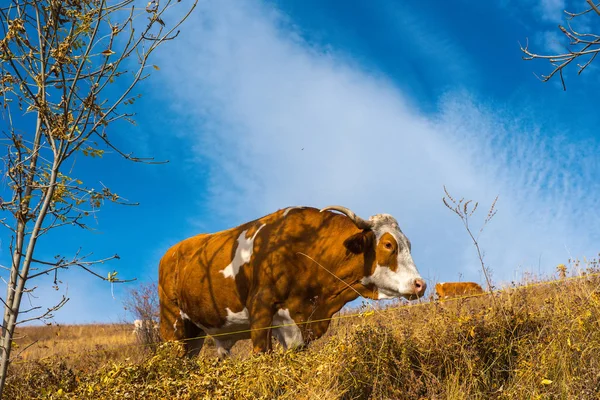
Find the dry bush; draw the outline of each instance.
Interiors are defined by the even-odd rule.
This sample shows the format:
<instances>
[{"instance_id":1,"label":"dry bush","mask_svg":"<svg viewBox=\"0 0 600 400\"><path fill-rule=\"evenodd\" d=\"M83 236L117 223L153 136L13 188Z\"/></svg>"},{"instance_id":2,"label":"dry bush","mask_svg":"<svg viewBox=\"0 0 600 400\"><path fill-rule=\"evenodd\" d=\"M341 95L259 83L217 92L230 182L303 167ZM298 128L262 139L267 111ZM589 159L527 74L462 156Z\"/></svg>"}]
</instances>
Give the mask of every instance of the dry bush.
<instances>
[{"instance_id":1,"label":"dry bush","mask_svg":"<svg viewBox=\"0 0 600 400\"><path fill-rule=\"evenodd\" d=\"M155 349L155 345L161 341L159 330L157 329L159 320L159 309L158 288L156 283L145 283L136 288L130 289L123 304L125 309L132 315L134 319L142 321L142 327L135 330L136 336L139 343L151 349Z\"/></svg>"},{"instance_id":2,"label":"dry bush","mask_svg":"<svg viewBox=\"0 0 600 400\"><path fill-rule=\"evenodd\" d=\"M235 346L232 359L217 362L212 346L204 348L199 358L192 360L178 358L174 356L179 344L162 343L154 356L148 353L142 361L120 359L87 373L68 367L68 361L35 364L7 386L8 398L22 399L43 398L84 398L121 399L125 398L234 399L272 398L291 399L403 399L540 399L544 398L587 399L597 398L600 390L600 280L594 267L581 279L566 278L558 282L511 288L489 295L378 310L370 315L336 320L326 335L301 352L282 352L279 347L271 354L252 356L247 340Z\"/></svg>"}]
</instances>

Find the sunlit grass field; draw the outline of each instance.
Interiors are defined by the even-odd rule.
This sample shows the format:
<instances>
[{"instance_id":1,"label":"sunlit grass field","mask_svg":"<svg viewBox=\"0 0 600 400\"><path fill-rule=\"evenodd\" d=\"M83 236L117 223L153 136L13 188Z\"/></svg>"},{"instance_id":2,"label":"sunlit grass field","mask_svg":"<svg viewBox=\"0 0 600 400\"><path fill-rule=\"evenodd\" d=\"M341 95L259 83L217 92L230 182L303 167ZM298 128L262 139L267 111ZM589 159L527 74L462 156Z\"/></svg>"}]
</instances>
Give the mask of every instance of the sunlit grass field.
<instances>
[{"instance_id":1,"label":"sunlit grass field","mask_svg":"<svg viewBox=\"0 0 600 400\"><path fill-rule=\"evenodd\" d=\"M24 351L13 366L6 391L7 399L59 398L82 399L274 399L591 399L600 398L600 278L596 267L587 269L581 276L553 281L531 278L490 295L450 300L425 302L404 306L400 303L379 309L362 308L360 316L335 319L328 333L301 352L283 352L278 346L272 354L252 355L249 341L240 342L234 347L232 359L218 363L211 341L207 341L199 358L192 360L177 358L178 345L141 346L129 325L100 325L20 328L17 352L33 341L39 342Z\"/></svg>"}]
</instances>

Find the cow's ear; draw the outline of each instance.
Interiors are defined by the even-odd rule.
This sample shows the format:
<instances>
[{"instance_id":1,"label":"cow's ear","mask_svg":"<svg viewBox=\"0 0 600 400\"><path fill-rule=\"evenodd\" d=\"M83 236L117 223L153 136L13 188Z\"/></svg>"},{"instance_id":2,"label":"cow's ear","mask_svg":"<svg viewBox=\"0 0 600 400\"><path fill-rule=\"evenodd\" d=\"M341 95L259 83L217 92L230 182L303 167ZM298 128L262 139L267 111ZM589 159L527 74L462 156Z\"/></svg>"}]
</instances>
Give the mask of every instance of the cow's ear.
<instances>
[{"instance_id":1,"label":"cow's ear","mask_svg":"<svg viewBox=\"0 0 600 400\"><path fill-rule=\"evenodd\" d=\"M355 254L360 254L366 251L367 244L367 240L368 242L367 235L363 232L359 232L346 239L344 242L344 246L351 252Z\"/></svg>"}]
</instances>

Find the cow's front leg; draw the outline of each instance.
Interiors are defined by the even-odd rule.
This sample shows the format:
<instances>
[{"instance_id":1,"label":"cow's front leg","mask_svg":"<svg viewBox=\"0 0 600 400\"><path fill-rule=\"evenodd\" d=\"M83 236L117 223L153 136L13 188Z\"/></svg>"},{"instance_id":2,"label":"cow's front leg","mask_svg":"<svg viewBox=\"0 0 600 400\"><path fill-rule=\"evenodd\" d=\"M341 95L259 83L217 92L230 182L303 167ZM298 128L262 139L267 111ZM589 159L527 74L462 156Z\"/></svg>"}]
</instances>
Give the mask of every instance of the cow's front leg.
<instances>
[{"instance_id":1,"label":"cow's front leg","mask_svg":"<svg viewBox=\"0 0 600 400\"><path fill-rule=\"evenodd\" d=\"M253 352L258 353L270 351L272 350L271 329L274 313L274 305L272 296L268 293L263 292L256 295L250 308L250 320L251 338L253 345Z\"/></svg>"}]
</instances>

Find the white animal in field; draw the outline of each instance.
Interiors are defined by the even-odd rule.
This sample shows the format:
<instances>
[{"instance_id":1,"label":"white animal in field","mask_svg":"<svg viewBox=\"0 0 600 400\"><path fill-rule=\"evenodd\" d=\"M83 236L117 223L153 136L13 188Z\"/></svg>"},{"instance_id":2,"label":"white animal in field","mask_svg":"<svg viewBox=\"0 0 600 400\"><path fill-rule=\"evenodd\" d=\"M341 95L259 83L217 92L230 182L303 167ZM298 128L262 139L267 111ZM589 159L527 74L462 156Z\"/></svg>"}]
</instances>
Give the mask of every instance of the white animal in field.
<instances>
[{"instance_id":1,"label":"white animal in field","mask_svg":"<svg viewBox=\"0 0 600 400\"><path fill-rule=\"evenodd\" d=\"M150 320L142 320L136 319L138 320L134 320L134 328L132 332L134 334L140 334L145 331L149 331L151 329L158 330L159 326L158 322Z\"/></svg>"}]
</instances>

